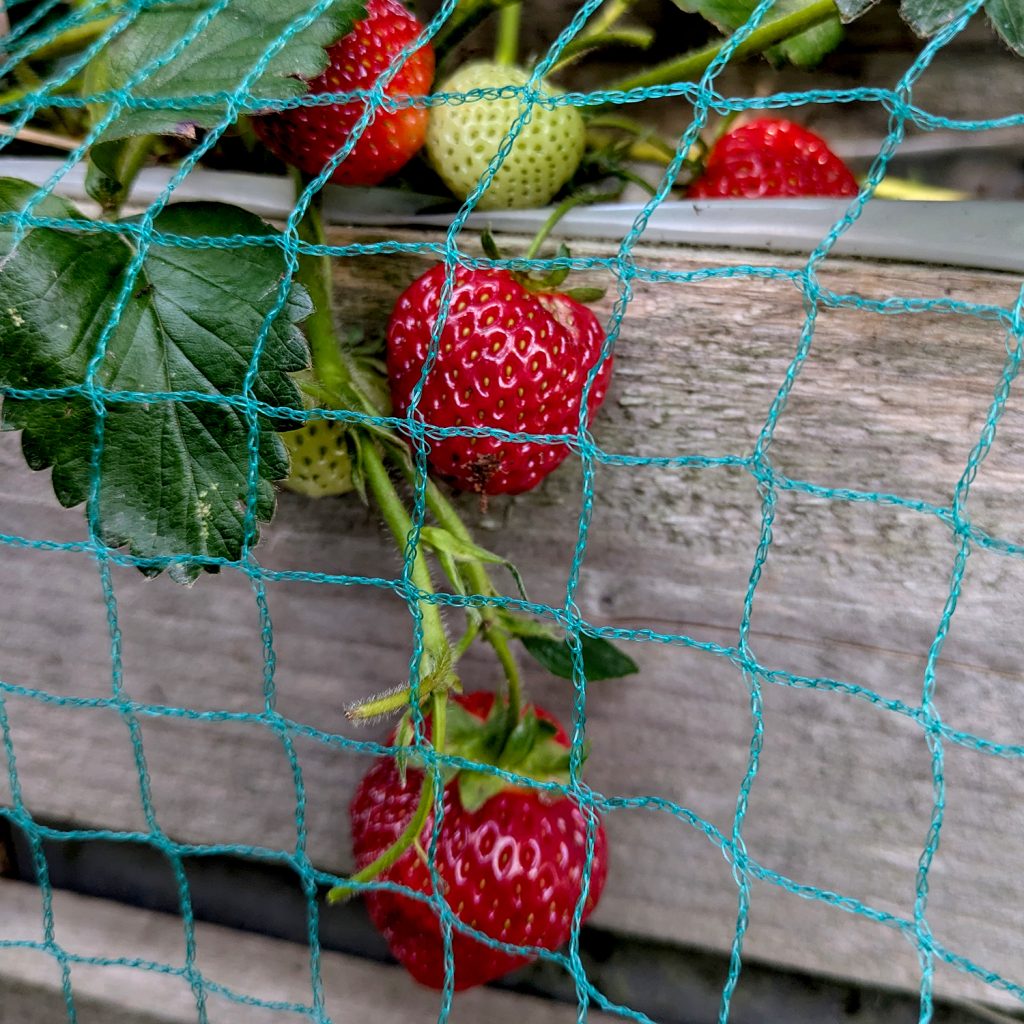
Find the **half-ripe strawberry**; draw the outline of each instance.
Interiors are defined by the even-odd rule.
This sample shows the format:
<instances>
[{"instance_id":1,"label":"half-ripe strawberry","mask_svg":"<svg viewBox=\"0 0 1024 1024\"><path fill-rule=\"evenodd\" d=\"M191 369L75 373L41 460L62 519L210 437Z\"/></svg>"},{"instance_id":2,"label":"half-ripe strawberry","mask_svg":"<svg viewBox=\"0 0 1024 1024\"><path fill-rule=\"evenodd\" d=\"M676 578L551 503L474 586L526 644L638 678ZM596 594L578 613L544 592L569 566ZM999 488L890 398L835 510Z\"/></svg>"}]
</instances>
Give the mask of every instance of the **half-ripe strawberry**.
<instances>
[{"instance_id":1,"label":"half-ripe strawberry","mask_svg":"<svg viewBox=\"0 0 1024 1024\"><path fill-rule=\"evenodd\" d=\"M578 431L583 388L590 370L598 363L606 335L594 312L564 293L532 291L506 270L459 268L438 351L417 408L426 423L435 427L497 429L511 434L575 436ZM515 440L484 434L480 436L454 435L430 439L429 461L436 474L459 489L486 494L518 493L531 489L560 464L570 452L565 441ZM439 311L445 268L438 264L420 277L397 299L387 331L387 364L393 404L398 415L406 415L414 388L419 383ZM588 410L591 416L604 401L613 365L609 357L601 366L589 394Z\"/></svg>"},{"instance_id":2,"label":"half-ripe strawberry","mask_svg":"<svg viewBox=\"0 0 1024 1024\"><path fill-rule=\"evenodd\" d=\"M371 88L403 50L416 39L424 26L397 0L368 0L365 18L356 24L349 34L327 48L329 66L308 85L311 94L334 93ZM316 175L349 138L365 107L361 101L344 104L293 108L252 118L255 132L275 156L311 175ZM426 109L402 107L393 111L377 110L350 153L335 170L331 179L335 184L372 186L396 173L421 148L425 140L428 114ZM387 87L387 95L423 95L429 91L434 75L434 51L428 43L411 54Z\"/></svg>"},{"instance_id":3,"label":"half-ripe strawberry","mask_svg":"<svg viewBox=\"0 0 1024 1024\"><path fill-rule=\"evenodd\" d=\"M857 194L858 186L851 172L818 135L788 120L773 118L763 118L737 127L723 135L713 147L709 155L704 172L689 188L688 195L697 198L744 198L822 196L852 196Z\"/></svg>"},{"instance_id":4,"label":"half-ripe strawberry","mask_svg":"<svg viewBox=\"0 0 1024 1024\"><path fill-rule=\"evenodd\" d=\"M499 783L479 806L466 808L462 773L445 787L435 864L448 905L458 921L491 939L536 950L556 950L567 942L586 874L589 882L583 918L590 915L601 894L607 875L607 841L603 826L598 821L588 864L587 817L572 798ZM355 859L363 868L392 846L410 822L419 800L423 774L410 766L403 779L392 757L377 761L359 784L350 808ZM430 903L399 893L377 889L364 895L370 915L394 955L418 982L439 989L444 983L444 948L437 915ZM488 982L530 962L537 954L511 955L457 928L453 930L454 982L457 991ZM543 778L558 776L569 748L565 733L551 715L538 708L527 708L522 720L545 734L517 768L517 774L535 774ZM504 710L504 705L492 709L492 694L471 694L449 704L450 731L456 725L464 750L472 756L474 721L481 738ZM433 893L430 871L424 857L433 833L432 815L420 835L419 850L410 847L380 878L419 893Z\"/></svg>"},{"instance_id":5,"label":"half-ripe strawberry","mask_svg":"<svg viewBox=\"0 0 1024 1024\"><path fill-rule=\"evenodd\" d=\"M483 210L545 206L577 170L585 149L585 126L579 111L571 105L547 106L536 105L476 208ZM426 146L430 161L450 190L462 200L474 189L521 110L520 100L514 96L497 98L473 98L462 103L445 104L431 109ZM487 61L478 61L462 66L437 89L441 93L469 93L475 90L527 85L530 76L525 70ZM561 91L545 84L538 89L543 96L561 96Z\"/></svg>"}]
</instances>

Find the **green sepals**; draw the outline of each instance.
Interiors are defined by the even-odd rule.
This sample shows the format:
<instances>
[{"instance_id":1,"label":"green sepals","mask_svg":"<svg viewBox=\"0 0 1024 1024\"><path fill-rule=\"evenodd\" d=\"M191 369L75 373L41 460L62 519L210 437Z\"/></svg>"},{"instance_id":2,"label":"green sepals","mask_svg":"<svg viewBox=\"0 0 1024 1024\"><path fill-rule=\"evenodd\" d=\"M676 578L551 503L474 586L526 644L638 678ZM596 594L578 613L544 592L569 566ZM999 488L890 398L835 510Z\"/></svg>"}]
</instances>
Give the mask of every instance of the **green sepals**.
<instances>
[{"instance_id":1,"label":"green sepals","mask_svg":"<svg viewBox=\"0 0 1024 1024\"><path fill-rule=\"evenodd\" d=\"M504 771L543 782L556 782L567 784L569 780L570 749L554 739L557 730L549 721L539 718L531 707L527 709L515 727L509 733L506 704L496 700L485 722L459 708L466 720L446 742L446 753L459 756L464 759L492 765ZM461 804L468 811L473 813L510 784L501 775L464 769L458 772L457 781ZM450 705L449 716L455 707Z\"/></svg>"},{"instance_id":2,"label":"green sepals","mask_svg":"<svg viewBox=\"0 0 1024 1024\"><path fill-rule=\"evenodd\" d=\"M578 302L584 304L596 302L604 298L606 290L601 288L595 287L580 286L575 288L567 289L564 294Z\"/></svg>"},{"instance_id":3,"label":"green sepals","mask_svg":"<svg viewBox=\"0 0 1024 1024\"><path fill-rule=\"evenodd\" d=\"M552 267L545 275L538 274L532 280L538 290L551 291L557 291L568 277L571 271L570 267L566 265ZM562 243L556 252L555 259L569 260L571 256L568 246Z\"/></svg>"},{"instance_id":4,"label":"green sepals","mask_svg":"<svg viewBox=\"0 0 1024 1024\"><path fill-rule=\"evenodd\" d=\"M468 812L473 813L482 807L493 797L498 795L507 785L501 777L488 773L468 771L461 771L458 776L459 797L463 806Z\"/></svg>"},{"instance_id":5,"label":"green sepals","mask_svg":"<svg viewBox=\"0 0 1024 1024\"><path fill-rule=\"evenodd\" d=\"M441 527L423 526L420 534L422 541L441 558L446 557L456 564L478 563L502 565L509 571L515 581L522 599L528 601L522 577L515 565L501 556L493 553L466 539L459 538ZM459 593L466 592L460 588Z\"/></svg>"},{"instance_id":6,"label":"green sepals","mask_svg":"<svg viewBox=\"0 0 1024 1024\"><path fill-rule=\"evenodd\" d=\"M635 661L610 642L602 638L581 634L579 638L583 664L583 671L588 681L598 681L627 676L638 672L639 668ZM520 635L520 640L529 654L555 676L566 679L574 678L572 649L567 641L542 636Z\"/></svg>"},{"instance_id":7,"label":"green sepals","mask_svg":"<svg viewBox=\"0 0 1024 1024\"><path fill-rule=\"evenodd\" d=\"M249 485L249 419L238 406L216 401L106 400L97 505L92 510L101 541L112 547L127 546L135 557L155 560L186 555L235 560L243 553ZM152 243L112 334L94 382L112 392L185 392L215 398L242 395L256 337L276 300L283 267L279 250L262 244L233 250L229 259L218 249ZM0 385L20 389L72 388L84 384L88 365L112 315L137 246L134 235L28 227L14 251L14 228L0 227ZM87 397L72 394L59 399L5 398L0 429L21 431L25 459L34 470L52 469L52 483L59 502L69 508L85 503L92 490L92 453L96 438L96 415ZM290 374L308 364L308 352L298 324L312 312L305 290L294 284L265 341L253 387L253 398L274 407L300 407L301 396ZM258 216L217 203L185 203L168 206L155 221L155 231L178 237L267 236L273 232ZM254 519L268 522L276 508L274 482L288 475L288 458L277 431L293 426L257 416L258 461ZM37 192L28 182L0 178L0 212L21 211ZM83 220L73 204L49 195L34 207L37 216ZM203 567L192 561L176 564L174 578L192 582ZM142 571L154 576L161 567L148 565Z\"/></svg>"},{"instance_id":8,"label":"green sepals","mask_svg":"<svg viewBox=\"0 0 1024 1024\"><path fill-rule=\"evenodd\" d=\"M445 754L465 761L497 767L503 771L541 782L568 783L571 749L555 739L557 729L550 721L538 717L532 707L528 707L514 728L510 730L506 702L496 699L486 719L482 720L454 701L449 702L446 713ZM480 808L491 798L510 785L505 778L490 772L448 767L442 773L445 784L455 780L463 806L471 812ZM409 764L423 768L423 757L411 748L396 755L402 778ZM410 747L414 738L410 719L406 716L396 731L395 746Z\"/></svg>"},{"instance_id":9,"label":"green sepals","mask_svg":"<svg viewBox=\"0 0 1024 1024\"><path fill-rule=\"evenodd\" d=\"M227 97L236 93L247 76L258 66L266 53L309 8L308 0L235 0L196 33L195 28L210 9L210 0L169 0L146 8L94 58L88 81L102 84L105 90L125 87L140 69L156 64L157 70L131 88L134 98L158 101L157 109L123 108L101 134L103 142L144 134L170 134L191 137L197 128L213 128L228 117ZM366 12L361 0L337 0L327 11L276 49L258 78L248 86L248 94L258 99L284 99L302 95L308 88L306 81L319 75L328 64L325 48L345 35ZM211 103L198 103L189 99L197 95L225 98Z\"/></svg>"},{"instance_id":10,"label":"green sepals","mask_svg":"<svg viewBox=\"0 0 1024 1024\"><path fill-rule=\"evenodd\" d=\"M513 768L523 763L542 737L553 737L557 730L550 721L538 718L532 706L526 710L519 722L508 735L501 753L501 762L505 767Z\"/></svg>"},{"instance_id":11,"label":"green sepals","mask_svg":"<svg viewBox=\"0 0 1024 1024\"><path fill-rule=\"evenodd\" d=\"M495 261L499 261L504 258L502 255L491 230L488 227L481 232L480 239L480 243L486 257L491 260Z\"/></svg>"}]
</instances>

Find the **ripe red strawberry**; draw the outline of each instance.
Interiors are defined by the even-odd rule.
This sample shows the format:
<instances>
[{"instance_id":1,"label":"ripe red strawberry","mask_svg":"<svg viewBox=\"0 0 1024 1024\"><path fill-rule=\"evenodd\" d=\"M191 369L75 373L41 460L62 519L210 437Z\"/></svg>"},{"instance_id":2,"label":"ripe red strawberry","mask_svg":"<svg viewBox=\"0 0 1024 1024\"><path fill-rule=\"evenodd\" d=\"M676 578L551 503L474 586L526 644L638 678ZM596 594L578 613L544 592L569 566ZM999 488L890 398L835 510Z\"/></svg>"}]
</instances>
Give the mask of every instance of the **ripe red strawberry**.
<instances>
[{"instance_id":1,"label":"ripe red strawberry","mask_svg":"<svg viewBox=\"0 0 1024 1024\"><path fill-rule=\"evenodd\" d=\"M424 26L396 0L368 0L365 19L357 23L349 34L326 49L330 62L320 76L308 83L310 94L342 92L370 88L404 48L414 41ZM267 147L281 159L311 175L318 174L330 158L343 146L364 109L362 102L326 106L294 108L253 118L253 129ZM407 107L390 112L379 109L347 157L335 170L330 180L341 185L373 186L395 173L424 145L429 111ZM429 91L433 78L435 61L433 48L428 43L411 55L388 85L387 95L420 95Z\"/></svg>"},{"instance_id":2,"label":"ripe red strawberry","mask_svg":"<svg viewBox=\"0 0 1024 1024\"><path fill-rule=\"evenodd\" d=\"M589 370L597 363L606 334L590 309L564 294L530 290L507 270L457 268L455 285L436 360L427 379L418 408L427 423L439 427L495 428L515 433L574 435L578 429L582 391ZM461 490L490 494L519 493L533 488L563 461L570 451L565 443L519 442L491 437L453 436L431 440L430 463L437 474ZM443 265L436 265L420 277L398 298L387 331L387 364L393 404L398 415L405 415L427 356L445 274ZM603 365L589 395L588 411L592 416L604 399L613 367L610 357Z\"/></svg>"},{"instance_id":3,"label":"ripe red strawberry","mask_svg":"<svg viewBox=\"0 0 1024 1024\"><path fill-rule=\"evenodd\" d=\"M699 198L746 198L795 196L851 196L857 194L858 186L851 172L819 136L787 120L765 118L742 125L725 134L712 148L703 174L689 187L688 196Z\"/></svg>"},{"instance_id":4,"label":"ripe red strawberry","mask_svg":"<svg viewBox=\"0 0 1024 1024\"><path fill-rule=\"evenodd\" d=\"M459 778L446 785L436 864L449 906L460 921L491 937L512 944L555 950L567 942L586 864L586 818L568 796L553 800L531 789L504 787L475 810L466 810L460 792ZM357 865L365 867L394 843L411 819L419 799L423 775L409 767L404 783L392 757L378 760L359 784L350 808L354 849ZM401 894L373 890L364 895L370 915L395 956L418 982L439 989L444 983L444 949L437 916L428 904ZM507 955L454 928L455 989L460 990L492 980L531 961L534 957ZM419 892L432 893L429 869L415 846L379 877ZM607 842L603 826L597 827L585 917L592 911L602 893L607 871ZM482 728L493 706L493 694L475 693L449 705L449 719L461 706ZM545 742L534 750L568 751L566 733L548 713L537 707L532 720L547 723ZM419 838L422 849L427 850L434 825L432 815ZM533 774L524 766L519 774Z\"/></svg>"}]
</instances>

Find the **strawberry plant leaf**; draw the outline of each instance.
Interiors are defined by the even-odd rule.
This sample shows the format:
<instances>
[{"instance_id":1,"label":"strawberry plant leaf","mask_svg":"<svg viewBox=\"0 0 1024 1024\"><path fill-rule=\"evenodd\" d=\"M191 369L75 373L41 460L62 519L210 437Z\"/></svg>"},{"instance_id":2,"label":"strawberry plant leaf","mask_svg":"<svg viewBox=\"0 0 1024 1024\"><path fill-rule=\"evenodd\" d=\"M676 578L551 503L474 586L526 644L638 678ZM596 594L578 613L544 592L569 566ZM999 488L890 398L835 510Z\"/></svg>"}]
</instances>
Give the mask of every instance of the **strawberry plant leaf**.
<instances>
[{"instance_id":1,"label":"strawberry plant leaf","mask_svg":"<svg viewBox=\"0 0 1024 1024\"><path fill-rule=\"evenodd\" d=\"M279 249L255 244L233 249L228 256L218 247L187 247L152 243L95 378L96 384L114 392L196 392L197 400L107 400L96 515L101 539L111 547L126 546L138 558L158 560L187 554L232 560L241 555L249 469L249 423L235 404L198 400L198 396L239 398L264 318L275 303L282 267ZM37 190L30 183L0 178L0 276L0 387L22 389L70 389L84 384L88 365L116 304L126 269L137 251L133 235L29 227L15 250L10 215L22 209ZM31 469L51 468L54 493L65 508L80 505L89 498L96 419L88 397L74 393L52 398L5 395L0 417L0 429L22 431L22 450ZM301 397L289 374L307 365L307 349L298 325L312 310L304 290L296 285L266 338L253 388L254 398L275 407L301 408ZM272 235L272 229L255 215L218 203L170 205L156 220L156 231L184 237ZM269 521L275 506L274 482L288 475L287 451L275 432L295 424L259 417L256 510L258 521ZM82 219L70 202L50 196L34 208L36 216ZM192 562L177 565L176 576L194 580L201 568ZM143 568L149 575L160 571L159 563Z\"/></svg>"},{"instance_id":2,"label":"strawberry plant leaf","mask_svg":"<svg viewBox=\"0 0 1024 1024\"><path fill-rule=\"evenodd\" d=\"M995 28L1003 40L1018 54L1024 56L1024 9L1021 5L1019 0L987 0L985 8Z\"/></svg>"},{"instance_id":3,"label":"strawberry plant leaf","mask_svg":"<svg viewBox=\"0 0 1024 1024\"><path fill-rule=\"evenodd\" d=\"M961 12L964 5L963 0L903 0L900 10L901 15L910 27L920 36L928 36L935 32Z\"/></svg>"},{"instance_id":4,"label":"strawberry plant leaf","mask_svg":"<svg viewBox=\"0 0 1024 1024\"><path fill-rule=\"evenodd\" d=\"M640 669L633 660L607 640L582 634L580 640L584 671L589 682L622 677L637 673ZM573 679L573 668L572 651L567 642L536 636L523 636L519 638L529 654L555 676L567 679Z\"/></svg>"},{"instance_id":5,"label":"strawberry plant leaf","mask_svg":"<svg viewBox=\"0 0 1024 1024\"><path fill-rule=\"evenodd\" d=\"M828 53L838 45L842 38L842 27L838 9L833 16L820 23L793 35L765 51L766 58L776 64L788 62L800 67L813 67ZM673 0L685 12L699 14L716 26L724 35L733 32L747 21L757 5L757 0ZM795 13L808 6L814 0L778 0L768 18L772 19Z\"/></svg>"},{"instance_id":6,"label":"strawberry plant leaf","mask_svg":"<svg viewBox=\"0 0 1024 1024\"><path fill-rule=\"evenodd\" d=\"M210 104L189 103L189 97L233 94L259 62L272 43L311 7L308 0L233 0L229 7L215 15L193 39L194 27L211 7L211 0L172 0L148 7L92 61L88 79L94 91L125 88L139 70L156 64L158 69L130 89L133 98L174 104L174 108L122 109L100 137L103 142L146 133L192 135L196 127L209 128L221 123L228 113L225 101ZM281 99L302 95L308 89L305 81L318 76L328 64L324 48L344 36L366 12L362 0L337 0L327 11L295 35L273 54L259 78L247 88L250 95L262 99ZM161 60L186 38L189 45L179 48L169 60Z\"/></svg>"},{"instance_id":7,"label":"strawberry plant leaf","mask_svg":"<svg viewBox=\"0 0 1024 1024\"><path fill-rule=\"evenodd\" d=\"M876 4L879 0L835 0L841 18L844 23L851 22L865 13Z\"/></svg>"},{"instance_id":8,"label":"strawberry plant leaf","mask_svg":"<svg viewBox=\"0 0 1024 1024\"><path fill-rule=\"evenodd\" d=\"M929 37L960 15L964 7L962 0L903 0L900 9L901 16L919 36ZM1018 54L1024 55L1024 9L1018 0L986 0L984 7L995 29L1005 42ZM844 0L838 0L842 9Z\"/></svg>"}]
</instances>

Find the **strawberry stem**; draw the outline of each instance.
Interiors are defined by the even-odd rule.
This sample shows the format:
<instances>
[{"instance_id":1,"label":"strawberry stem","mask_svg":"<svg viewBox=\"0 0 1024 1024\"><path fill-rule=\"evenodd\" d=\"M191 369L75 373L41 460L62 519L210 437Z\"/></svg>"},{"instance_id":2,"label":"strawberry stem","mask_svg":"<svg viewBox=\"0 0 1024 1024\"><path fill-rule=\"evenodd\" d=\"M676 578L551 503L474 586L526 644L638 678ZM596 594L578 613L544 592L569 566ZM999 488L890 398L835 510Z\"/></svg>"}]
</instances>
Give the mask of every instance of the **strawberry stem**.
<instances>
[{"instance_id":1,"label":"strawberry stem","mask_svg":"<svg viewBox=\"0 0 1024 1024\"><path fill-rule=\"evenodd\" d=\"M552 212L541 227L531 243L529 248L525 254L524 259L529 260L534 259L539 252L541 247L559 221L571 210L577 206L605 201L611 201L617 198L617 193L596 193L583 191L571 195L561 202Z\"/></svg>"},{"instance_id":2,"label":"strawberry stem","mask_svg":"<svg viewBox=\"0 0 1024 1024\"><path fill-rule=\"evenodd\" d=\"M300 256L297 279L306 289L314 308L313 312L304 323L305 331L310 348L313 368L320 384L336 397L348 382L350 376L339 347L334 321L331 265L328 256ZM320 190L312 196L298 227L299 239L309 244L323 247L326 243L322 214L323 194ZM304 182L302 175L295 171L297 192L303 188Z\"/></svg>"},{"instance_id":3,"label":"strawberry stem","mask_svg":"<svg viewBox=\"0 0 1024 1024\"><path fill-rule=\"evenodd\" d=\"M635 0L610 0L596 17L572 40L565 46L559 59L548 74L555 75L573 64L586 54L596 49L612 45L623 45L645 49L654 41L654 31L645 27L616 27L618 23L629 11Z\"/></svg>"},{"instance_id":4,"label":"strawberry stem","mask_svg":"<svg viewBox=\"0 0 1024 1024\"><path fill-rule=\"evenodd\" d=\"M508 696L509 718L513 727L518 721L522 700L522 690L521 679L517 665L507 642L505 630L501 627L496 610L490 605L480 608L483 637L493 648L505 674ZM426 492L427 505L437 522L459 540L471 541L472 537L457 510L433 481L428 480ZM497 592L485 567L480 562L469 562L462 567L464 578L470 590L485 597L495 596Z\"/></svg>"},{"instance_id":5,"label":"strawberry stem","mask_svg":"<svg viewBox=\"0 0 1024 1024\"><path fill-rule=\"evenodd\" d=\"M501 8L496 38L495 57L495 62L506 67L515 65L518 53L521 17L521 2L515 2Z\"/></svg>"},{"instance_id":6,"label":"strawberry stem","mask_svg":"<svg viewBox=\"0 0 1024 1024\"><path fill-rule=\"evenodd\" d=\"M779 42L834 17L836 13L835 0L814 0L805 7L762 24L733 51L733 57L738 59L761 52ZM605 87L610 92L625 92L650 86L693 80L705 71L718 56L729 40L719 43L657 65L642 73L612 82Z\"/></svg>"},{"instance_id":7,"label":"strawberry stem","mask_svg":"<svg viewBox=\"0 0 1024 1024\"><path fill-rule=\"evenodd\" d=\"M363 446L362 466L368 487L379 507L385 521L400 548L404 549L413 530L413 525L402 499L392 481L377 445L371 441ZM422 599L418 602L422 617L424 650L434 655L435 662L451 661L451 652L438 605ZM417 546L411 573L411 581L422 593L433 594L434 590L429 568L421 546Z\"/></svg>"},{"instance_id":8,"label":"strawberry stem","mask_svg":"<svg viewBox=\"0 0 1024 1024\"><path fill-rule=\"evenodd\" d=\"M328 903L333 904L345 901L356 893L352 885L371 881L394 865L410 847L417 842L429 816L434 799L434 772L428 767L423 773L423 780L418 805L406 827L393 844L372 862L350 877L347 884L334 887L327 894ZM432 745L435 751L443 752L445 743L447 695L436 691L433 696L432 717Z\"/></svg>"},{"instance_id":9,"label":"strawberry stem","mask_svg":"<svg viewBox=\"0 0 1024 1024\"><path fill-rule=\"evenodd\" d=\"M438 66L458 43L489 16L494 10L498 10L512 3L518 4L521 0L460 0L453 15L438 32L434 37L433 44Z\"/></svg>"}]
</instances>

